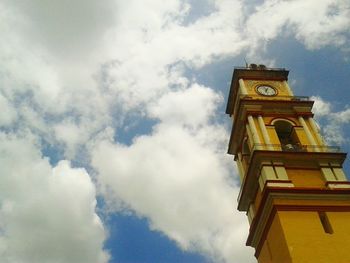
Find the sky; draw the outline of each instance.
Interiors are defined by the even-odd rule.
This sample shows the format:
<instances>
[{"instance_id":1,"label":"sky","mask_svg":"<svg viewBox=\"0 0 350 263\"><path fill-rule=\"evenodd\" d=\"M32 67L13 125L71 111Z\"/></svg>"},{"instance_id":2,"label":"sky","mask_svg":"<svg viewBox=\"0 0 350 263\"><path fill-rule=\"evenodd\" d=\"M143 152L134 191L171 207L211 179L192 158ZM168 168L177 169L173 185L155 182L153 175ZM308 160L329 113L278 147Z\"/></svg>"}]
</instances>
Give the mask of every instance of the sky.
<instances>
[{"instance_id":1,"label":"sky","mask_svg":"<svg viewBox=\"0 0 350 263\"><path fill-rule=\"evenodd\" d=\"M225 109L233 67L245 66L245 62L290 69L289 83L295 95L310 96L315 102L314 108L315 116L329 145L340 145L345 153L350 149L350 95L348 78L350 74L350 0L166 0L103 0L55 0L0 0L0 261L4 263L164 263L186 262L193 263L256 262L253 249L245 246L249 225L244 213L236 211L239 181L233 157L226 154L231 124ZM349 160L343 166L350 175Z\"/></svg>"}]
</instances>

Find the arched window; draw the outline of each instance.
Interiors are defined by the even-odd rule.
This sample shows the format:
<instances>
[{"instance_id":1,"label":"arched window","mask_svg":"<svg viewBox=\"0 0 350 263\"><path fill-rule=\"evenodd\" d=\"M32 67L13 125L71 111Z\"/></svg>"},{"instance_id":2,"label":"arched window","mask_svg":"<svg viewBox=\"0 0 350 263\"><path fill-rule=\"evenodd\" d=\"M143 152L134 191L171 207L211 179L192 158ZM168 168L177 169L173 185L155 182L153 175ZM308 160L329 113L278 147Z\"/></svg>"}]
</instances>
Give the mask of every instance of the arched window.
<instances>
[{"instance_id":1,"label":"arched window","mask_svg":"<svg viewBox=\"0 0 350 263\"><path fill-rule=\"evenodd\" d=\"M275 129L281 144L285 144L292 143L291 132L292 134L293 125L289 122L282 120L278 120L274 122Z\"/></svg>"},{"instance_id":2,"label":"arched window","mask_svg":"<svg viewBox=\"0 0 350 263\"><path fill-rule=\"evenodd\" d=\"M282 147L282 150L287 151L300 151L301 147L297 137L293 132L295 130L293 129L294 125L293 123L287 120L278 119L273 122L274 127L275 125L275 130L276 132Z\"/></svg>"}]
</instances>

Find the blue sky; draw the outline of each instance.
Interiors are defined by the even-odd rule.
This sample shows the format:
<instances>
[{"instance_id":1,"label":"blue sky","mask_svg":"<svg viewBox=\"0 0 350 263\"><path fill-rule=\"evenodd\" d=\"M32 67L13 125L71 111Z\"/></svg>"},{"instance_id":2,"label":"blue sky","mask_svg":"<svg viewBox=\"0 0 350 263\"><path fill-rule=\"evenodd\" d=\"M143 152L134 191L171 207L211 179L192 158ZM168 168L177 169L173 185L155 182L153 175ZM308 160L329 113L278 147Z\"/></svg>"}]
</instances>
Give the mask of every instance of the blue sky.
<instances>
[{"instance_id":1,"label":"blue sky","mask_svg":"<svg viewBox=\"0 0 350 263\"><path fill-rule=\"evenodd\" d=\"M236 211L239 182L232 157L226 154L231 122L224 112L234 66L244 66L246 62L290 69L289 83L296 95L309 96L315 101L314 112L329 145L340 145L346 153L349 149L350 97L348 77L350 73L350 2L345 0L277 0L255 1L233 0L168 0L43 1L2 0L0 6L0 151L0 260L5 263L22 262L106 263L185 262L255 262L253 249L244 246L249 226L244 214ZM350 166L347 160L343 168L350 175Z\"/></svg>"}]
</instances>

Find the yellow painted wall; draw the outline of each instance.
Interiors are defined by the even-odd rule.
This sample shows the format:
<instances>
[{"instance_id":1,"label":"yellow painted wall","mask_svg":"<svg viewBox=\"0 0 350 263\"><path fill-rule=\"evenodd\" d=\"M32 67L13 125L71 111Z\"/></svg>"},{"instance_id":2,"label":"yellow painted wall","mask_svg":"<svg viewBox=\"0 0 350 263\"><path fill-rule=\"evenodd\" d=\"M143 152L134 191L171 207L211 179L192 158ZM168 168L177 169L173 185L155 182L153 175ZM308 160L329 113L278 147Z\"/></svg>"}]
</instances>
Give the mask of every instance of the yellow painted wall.
<instances>
[{"instance_id":1,"label":"yellow painted wall","mask_svg":"<svg viewBox=\"0 0 350 263\"><path fill-rule=\"evenodd\" d=\"M272 124L271 123L271 122L275 117L268 116L264 116L264 121L266 125Z\"/></svg>"},{"instance_id":2,"label":"yellow painted wall","mask_svg":"<svg viewBox=\"0 0 350 263\"><path fill-rule=\"evenodd\" d=\"M275 126L267 126L266 129L267 127L267 131L268 133L272 144L280 144L280 142L278 136L274 127Z\"/></svg>"},{"instance_id":3,"label":"yellow painted wall","mask_svg":"<svg viewBox=\"0 0 350 263\"><path fill-rule=\"evenodd\" d=\"M259 263L273 263L271 253L271 249L269 245L267 240L266 239L261 250L258 260Z\"/></svg>"},{"instance_id":4,"label":"yellow painted wall","mask_svg":"<svg viewBox=\"0 0 350 263\"><path fill-rule=\"evenodd\" d=\"M349 240L350 230L350 212L326 212L330 223L333 229L333 234L329 234L325 232L321 222L317 211L278 211L274 218L259 255L258 260L259 263L350 263L350 244Z\"/></svg>"},{"instance_id":5,"label":"yellow painted wall","mask_svg":"<svg viewBox=\"0 0 350 263\"><path fill-rule=\"evenodd\" d=\"M285 211L280 211L278 214L283 231L293 263L350 263L350 223L350 212L327 212L328 217L334 231L334 234L327 234L324 230L317 212Z\"/></svg>"},{"instance_id":6,"label":"yellow painted wall","mask_svg":"<svg viewBox=\"0 0 350 263\"><path fill-rule=\"evenodd\" d=\"M289 96L289 94L287 88L283 82L281 81L262 80L244 80L245 86L247 90L248 95L258 95L256 92L256 87L260 85L269 85L278 89L278 95L281 96Z\"/></svg>"},{"instance_id":7,"label":"yellow painted wall","mask_svg":"<svg viewBox=\"0 0 350 263\"><path fill-rule=\"evenodd\" d=\"M315 170L295 169L288 169L287 167L286 171L289 178L291 180L295 187L306 187L321 188L325 188L325 182L323 178L322 174L320 170Z\"/></svg>"},{"instance_id":8,"label":"yellow painted wall","mask_svg":"<svg viewBox=\"0 0 350 263\"><path fill-rule=\"evenodd\" d=\"M350 200L336 200L338 201L332 200L327 200L327 195L323 198L319 200L309 199L308 198L307 194L304 195L300 197L305 199L289 199L281 197L282 198L275 198L273 202L276 205L295 205L314 206L350 206Z\"/></svg>"},{"instance_id":9,"label":"yellow painted wall","mask_svg":"<svg viewBox=\"0 0 350 263\"><path fill-rule=\"evenodd\" d=\"M289 252L284 233L280 220L279 215L277 215L281 212L277 212L270 227L269 232L264 243L258 258L258 263L290 263L292 262L290 257Z\"/></svg>"},{"instance_id":10,"label":"yellow painted wall","mask_svg":"<svg viewBox=\"0 0 350 263\"><path fill-rule=\"evenodd\" d=\"M294 127L292 136L296 136L295 137L298 142L300 142L300 144L304 145L308 145L311 143L308 140L308 139L304 130L302 127Z\"/></svg>"}]
</instances>

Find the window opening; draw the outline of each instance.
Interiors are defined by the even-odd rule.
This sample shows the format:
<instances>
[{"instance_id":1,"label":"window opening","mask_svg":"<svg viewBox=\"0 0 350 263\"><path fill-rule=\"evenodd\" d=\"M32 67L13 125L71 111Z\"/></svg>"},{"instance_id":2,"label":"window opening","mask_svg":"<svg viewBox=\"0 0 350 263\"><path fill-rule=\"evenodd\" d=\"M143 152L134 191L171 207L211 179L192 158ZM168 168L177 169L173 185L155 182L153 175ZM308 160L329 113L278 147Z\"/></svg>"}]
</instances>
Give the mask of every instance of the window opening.
<instances>
[{"instance_id":1,"label":"window opening","mask_svg":"<svg viewBox=\"0 0 350 263\"><path fill-rule=\"evenodd\" d=\"M290 122L281 120L277 120L279 121L274 122L275 129L283 150L284 151L298 151L302 150L301 146L295 135L293 137L293 126Z\"/></svg>"},{"instance_id":2,"label":"window opening","mask_svg":"<svg viewBox=\"0 0 350 263\"><path fill-rule=\"evenodd\" d=\"M322 225L325 232L325 233L329 234L333 234L333 230L328 217L326 213L322 211L318 212L319 217Z\"/></svg>"}]
</instances>

